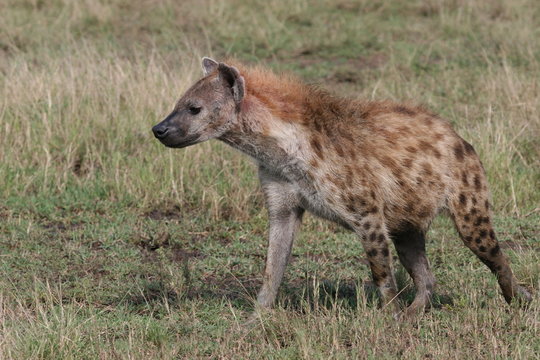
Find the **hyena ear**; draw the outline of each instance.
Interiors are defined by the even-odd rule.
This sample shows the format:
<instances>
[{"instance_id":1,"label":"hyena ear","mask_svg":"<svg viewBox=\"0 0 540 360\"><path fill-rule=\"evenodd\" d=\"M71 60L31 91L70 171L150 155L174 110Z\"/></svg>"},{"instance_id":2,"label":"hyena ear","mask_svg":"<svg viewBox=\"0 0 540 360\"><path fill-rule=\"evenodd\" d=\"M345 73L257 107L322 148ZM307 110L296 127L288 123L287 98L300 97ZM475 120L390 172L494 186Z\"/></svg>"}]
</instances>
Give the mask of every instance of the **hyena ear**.
<instances>
[{"instance_id":1,"label":"hyena ear","mask_svg":"<svg viewBox=\"0 0 540 360\"><path fill-rule=\"evenodd\" d=\"M215 71L218 67L218 62L208 57L203 57L202 60L202 66L205 77L206 76Z\"/></svg>"},{"instance_id":2,"label":"hyena ear","mask_svg":"<svg viewBox=\"0 0 540 360\"><path fill-rule=\"evenodd\" d=\"M219 75L226 85L232 89L233 97L237 105L239 105L244 97L245 91L245 85L244 78L240 74L237 68L227 65L223 63L219 63L218 69Z\"/></svg>"}]
</instances>

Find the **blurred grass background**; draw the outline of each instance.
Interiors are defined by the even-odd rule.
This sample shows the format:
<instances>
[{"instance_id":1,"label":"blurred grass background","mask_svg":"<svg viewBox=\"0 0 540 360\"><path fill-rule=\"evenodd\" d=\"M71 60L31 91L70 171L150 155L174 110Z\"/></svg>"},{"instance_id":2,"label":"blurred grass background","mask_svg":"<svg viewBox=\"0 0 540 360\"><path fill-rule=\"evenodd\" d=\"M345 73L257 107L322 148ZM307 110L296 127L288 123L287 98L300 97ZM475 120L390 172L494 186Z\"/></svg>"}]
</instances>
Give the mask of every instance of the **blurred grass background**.
<instances>
[{"instance_id":1,"label":"blurred grass background","mask_svg":"<svg viewBox=\"0 0 540 360\"><path fill-rule=\"evenodd\" d=\"M251 300L260 284L265 255L266 217L253 166L246 157L214 141L181 150L168 150L154 140L149 129L169 112L177 98L201 75L200 58L206 54L217 59L233 56L244 62L268 66L278 72L287 71L346 96L422 103L452 122L460 134L478 150L488 174L496 216L496 227L520 280L533 289L539 289L540 199L540 6L535 0L435 1L226 0L180 1L1 0L0 4L0 357L8 359L167 358L391 358L540 357L538 299L527 312L506 307L488 270L461 245L448 220L438 219L429 235L428 253L440 286L435 309L417 323L397 325L370 300L368 273L360 243L351 235L334 226L309 217L296 244L281 295L281 305L250 332L232 331L252 309ZM412 298L411 283L397 265L406 300Z\"/></svg>"}]
</instances>

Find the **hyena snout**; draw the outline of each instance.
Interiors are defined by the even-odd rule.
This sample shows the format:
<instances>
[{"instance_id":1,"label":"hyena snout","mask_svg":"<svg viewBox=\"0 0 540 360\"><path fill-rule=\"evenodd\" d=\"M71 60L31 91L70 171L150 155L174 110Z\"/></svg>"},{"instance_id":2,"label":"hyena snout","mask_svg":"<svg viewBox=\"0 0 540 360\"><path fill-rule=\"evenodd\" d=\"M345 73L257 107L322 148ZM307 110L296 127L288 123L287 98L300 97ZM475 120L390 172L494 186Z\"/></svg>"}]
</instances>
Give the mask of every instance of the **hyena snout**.
<instances>
[{"instance_id":1,"label":"hyena snout","mask_svg":"<svg viewBox=\"0 0 540 360\"><path fill-rule=\"evenodd\" d=\"M195 144L199 138L199 134L188 134L189 124L182 121L180 121L178 112L174 111L158 124L153 127L152 131L155 137L161 141L166 147L180 148Z\"/></svg>"},{"instance_id":2,"label":"hyena snout","mask_svg":"<svg viewBox=\"0 0 540 360\"><path fill-rule=\"evenodd\" d=\"M155 137L160 140L166 138L169 134L170 129L166 124L160 123L156 125L152 128L152 132L153 131Z\"/></svg>"}]
</instances>

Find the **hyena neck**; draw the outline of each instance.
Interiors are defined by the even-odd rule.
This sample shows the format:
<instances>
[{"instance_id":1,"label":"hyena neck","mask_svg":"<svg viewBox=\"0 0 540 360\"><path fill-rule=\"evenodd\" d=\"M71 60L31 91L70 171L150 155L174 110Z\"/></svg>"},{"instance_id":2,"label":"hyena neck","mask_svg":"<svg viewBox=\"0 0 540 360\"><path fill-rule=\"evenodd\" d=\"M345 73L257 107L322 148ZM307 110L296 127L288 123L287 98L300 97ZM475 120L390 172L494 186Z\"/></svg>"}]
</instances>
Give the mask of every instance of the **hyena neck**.
<instances>
[{"instance_id":1,"label":"hyena neck","mask_svg":"<svg viewBox=\"0 0 540 360\"><path fill-rule=\"evenodd\" d=\"M297 181L305 177L305 167L306 159L305 152L306 134L297 123L276 116L269 106L250 94L245 99L238 117L237 125L219 139L255 159L259 165L274 173L284 176L290 180Z\"/></svg>"}]
</instances>

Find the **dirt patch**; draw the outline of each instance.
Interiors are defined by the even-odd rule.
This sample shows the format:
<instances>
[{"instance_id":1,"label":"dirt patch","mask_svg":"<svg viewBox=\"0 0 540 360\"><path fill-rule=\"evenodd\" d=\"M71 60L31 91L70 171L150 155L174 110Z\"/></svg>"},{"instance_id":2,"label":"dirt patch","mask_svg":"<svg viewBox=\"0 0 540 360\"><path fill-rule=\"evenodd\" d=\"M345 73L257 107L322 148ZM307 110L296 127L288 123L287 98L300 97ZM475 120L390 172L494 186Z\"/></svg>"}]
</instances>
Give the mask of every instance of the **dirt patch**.
<instances>
[{"instance_id":1,"label":"dirt patch","mask_svg":"<svg viewBox=\"0 0 540 360\"><path fill-rule=\"evenodd\" d=\"M167 254L171 261L178 262L184 262L192 258L204 258L203 253L197 250L190 250L186 249L180 244L171 244L170 240L171 238L170 234L166 232L162 232L151 238L141 238L136 244L140 249L145 261L150 262L159 261L156 251L159 249L165 249Z\"/></svg>"},{"instance_id":2,"label":"dirt patch","mask_svg":"<svg viewBox=\"0 0 540 360\"><path fill-rule=\"evenodd\" d=\"M154 220L178 220L182 219L182 215L183 213L181 207L178 205L168 205L154 209L153 209L143 214L143 216Z\"/></svg>"},{"instance_id":3,"label":"dirt patch","mask_svg":"<svg viewBox=\"0 0 540 360\"><path fill-rule=\"evenodd\" d=\"M171 259L176 262L183 262L188 260L191 258L204 258L205 256L203 253L197 250L192 250L192 251L184 249L180 246L176 245L171 248Z\"/></svg>"},{"instance_id":4,"label":"dirt patch","mask_svg":"<svg viewBox=\"0 0 540 360\"><path fill-rule=\"evenodd\" d=\"M98 240L91 242L90 246L92 250L97 251L103 250L103 243L100 241Z\"/></svg>"}]
</instances>

